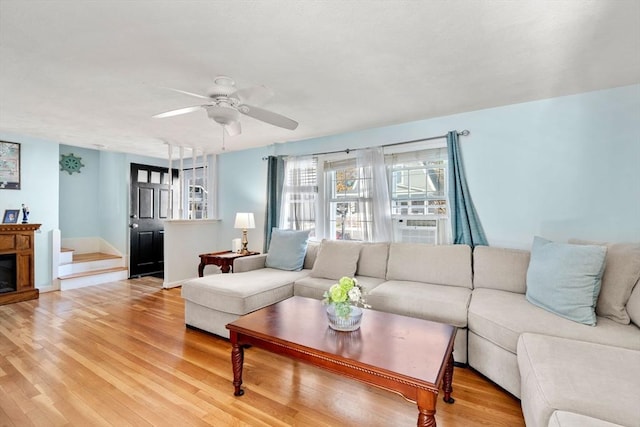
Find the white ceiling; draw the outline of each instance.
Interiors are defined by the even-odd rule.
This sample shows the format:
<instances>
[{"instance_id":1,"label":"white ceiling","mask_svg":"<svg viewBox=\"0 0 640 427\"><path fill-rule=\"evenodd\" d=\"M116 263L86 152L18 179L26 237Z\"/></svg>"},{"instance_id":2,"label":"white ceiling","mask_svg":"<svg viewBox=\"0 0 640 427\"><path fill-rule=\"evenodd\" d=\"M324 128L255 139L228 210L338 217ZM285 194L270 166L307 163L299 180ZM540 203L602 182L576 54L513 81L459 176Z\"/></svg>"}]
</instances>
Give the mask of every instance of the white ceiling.
<instances>
[{"instance_id":1,"label":"white ceiling","mask_svg":"<svg viewBox=\"0 0 640 427\"><path fill-rule=\"evenodd\" d=\"M164 88L168 87L204 94L216 75L229 75L241 88L264 84L275 91L275 96L261 106L294 119L301 125L294 131L279 128L242 116L242 135L225 139L228 151L400 123L526 101L640 83L640 0L490 1L374 1L328 0L212 1L0 0L0 131L45 138L59 143L160 157L167 157L165 141L215 152L221 151L221 127L207 117L204 111L163 119L151 119L152 114L201 103L196 99Z\"/></svg>"}]
</instances>

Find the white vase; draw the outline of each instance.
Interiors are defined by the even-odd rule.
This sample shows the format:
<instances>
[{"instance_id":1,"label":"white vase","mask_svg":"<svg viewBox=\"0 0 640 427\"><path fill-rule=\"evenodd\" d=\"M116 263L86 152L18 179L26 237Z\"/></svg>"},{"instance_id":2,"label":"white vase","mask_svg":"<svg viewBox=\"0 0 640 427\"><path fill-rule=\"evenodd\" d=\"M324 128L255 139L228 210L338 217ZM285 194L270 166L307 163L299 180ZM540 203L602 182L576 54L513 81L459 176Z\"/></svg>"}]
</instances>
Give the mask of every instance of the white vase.
<instances>
[{"instance_id":1,"label":"white vase","mask_svg":"<svg viewBox=\"0 0 640 427\"><path fill-rule=\"evenodd\" d=\"M352 306L350 308L350 312L348 316L344 317L337 315L335 311L335 307L333 304L329 304L326 309L328 319L329 327L338 331L354 331L359 328L362 320L363 311L360 307Z\"/></svg>"}]
</instances>

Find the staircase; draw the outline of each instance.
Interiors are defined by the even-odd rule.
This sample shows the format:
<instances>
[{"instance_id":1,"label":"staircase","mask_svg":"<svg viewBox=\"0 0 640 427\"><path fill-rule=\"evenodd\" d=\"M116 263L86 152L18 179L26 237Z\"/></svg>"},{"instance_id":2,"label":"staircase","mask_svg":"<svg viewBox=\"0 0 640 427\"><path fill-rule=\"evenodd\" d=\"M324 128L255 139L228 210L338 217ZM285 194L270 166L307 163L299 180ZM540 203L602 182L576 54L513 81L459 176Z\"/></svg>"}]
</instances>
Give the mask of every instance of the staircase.
<instances>
[{"instance_id":1,"label":"staircase","mask_svg":"<svg viewBox=\"0 0 640 427\"><path fill-rule=\"evenodd\" d=\"M121 280L126 280L128 277L128 270L125 266L124 259L120 256L97 252L76 254L74 250L63 248L60 251L60 256L58 268L58 279L61 291L73 289Z\"/></svg>"}]
</instances>

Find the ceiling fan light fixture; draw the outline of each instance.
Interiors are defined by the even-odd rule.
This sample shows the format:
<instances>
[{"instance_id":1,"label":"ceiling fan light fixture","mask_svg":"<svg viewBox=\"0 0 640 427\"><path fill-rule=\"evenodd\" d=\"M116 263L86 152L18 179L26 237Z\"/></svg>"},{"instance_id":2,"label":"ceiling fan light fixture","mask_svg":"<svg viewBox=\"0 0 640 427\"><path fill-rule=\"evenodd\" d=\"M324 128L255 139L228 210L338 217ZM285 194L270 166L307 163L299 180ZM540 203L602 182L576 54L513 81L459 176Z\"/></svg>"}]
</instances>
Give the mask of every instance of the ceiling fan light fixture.
<instances>
[{"instance_id":1,"label":"ceiling fan light fixture","mask_svg":"<svg viewBox=\"0 0 640 427\"><path fill-rule=\"evenodd\" d=\"M206 107L207 113L210 118L220 124L225 125L230 124L239 120L239 113L236 109L229 107L214 105Z\"/></svg>"}]
</instances>

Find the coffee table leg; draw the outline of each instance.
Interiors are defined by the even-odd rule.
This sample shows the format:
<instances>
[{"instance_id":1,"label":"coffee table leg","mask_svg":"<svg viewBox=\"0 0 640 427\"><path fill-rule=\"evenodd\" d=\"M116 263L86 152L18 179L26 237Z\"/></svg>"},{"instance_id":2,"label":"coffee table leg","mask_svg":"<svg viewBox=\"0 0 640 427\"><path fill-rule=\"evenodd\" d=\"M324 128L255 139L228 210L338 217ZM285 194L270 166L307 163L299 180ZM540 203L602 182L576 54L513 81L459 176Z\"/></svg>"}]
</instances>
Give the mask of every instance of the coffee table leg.
<instances>
[{"instance_id":1,"label":"coffee table leg","mask_svg":"<svg viewBox=\"0 0 640 427\"><path fill-rule=\"evenodd\" d=\"M437 392L433 392L419 389L418 391L417 400L419 412L417 423L417 427L436 427L435 411L437 398Z\"/></svg>"},{"instance_id":2,"label":"coffee table leg","mask_svg":"<svg viewBox=\"0 0 640 427\"><path fill-rule=\"evenodd\" d=\"M206 264L204 262L200 262L198 266L198 276L203 278L204 268Z\"/></svg>"},{"instance_id":3,"label":"coffee table leg","mask_svg":"<svg viewBox=\"0 0 640 427\"><path fill-rule=\"evenodd\" d=\"M241 387L242 383L242 371L243 367L244 351L243 347L236 342L232 342L232 348L231 359L233 370L233 374L234 396L242 396L244 392Z\"/></svg>"},{"instance_id":4,"label":"coffee table leg","mask_svg":"<svg viewBox=\"0 0 640 427\"><path fill-rule=\"evenodd\" d=\"M456 400L450 396L453 390L452 386L452 382L454 366L454 361L453 354L451 354L447 363L445 370L443 382L443 389L444 393L443 400L447 403L452 404Z\"/></svg>"}]
</instances>

